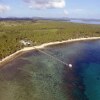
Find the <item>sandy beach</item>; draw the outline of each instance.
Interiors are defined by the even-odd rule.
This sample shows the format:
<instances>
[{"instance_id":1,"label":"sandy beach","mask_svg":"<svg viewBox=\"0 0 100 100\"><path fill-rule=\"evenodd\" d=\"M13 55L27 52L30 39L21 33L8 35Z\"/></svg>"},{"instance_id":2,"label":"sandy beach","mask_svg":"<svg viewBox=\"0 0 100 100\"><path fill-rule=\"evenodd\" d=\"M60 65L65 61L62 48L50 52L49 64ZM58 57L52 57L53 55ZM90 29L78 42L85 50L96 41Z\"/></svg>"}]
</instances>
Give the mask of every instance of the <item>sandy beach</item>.
<instances>
[{"instance_id":1,"label":"sandy beach","mask_svg":"<svg viewBox=\"0 0 100 100\"><path fill-rule=\"evenodd\" d=\"M63 41L59 41L47 43L42 44L42 45L30 47L26 47L20 50L19 50L16 52L4 58L0 61L0 66L4 63L8 62L12 60L17 57L18 54L22 54L22 52L26 52L30 50L38 49L45 48L47 46L59 44L66 43L75 42L79 41L92 40L100 39L100 37L87 37L89 38L85 38L71 39ZM15 56L16 56L16 57L15 58Z\"/></svg>"}]
</instances>

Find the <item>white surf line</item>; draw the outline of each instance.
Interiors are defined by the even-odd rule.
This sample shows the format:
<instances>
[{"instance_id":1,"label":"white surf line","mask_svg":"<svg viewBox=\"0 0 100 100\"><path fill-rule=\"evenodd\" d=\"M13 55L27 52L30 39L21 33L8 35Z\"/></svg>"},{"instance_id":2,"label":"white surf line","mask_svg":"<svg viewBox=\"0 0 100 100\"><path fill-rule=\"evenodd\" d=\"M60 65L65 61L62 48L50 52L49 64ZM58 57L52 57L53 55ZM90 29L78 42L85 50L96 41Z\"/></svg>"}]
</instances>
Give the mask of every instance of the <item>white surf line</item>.
<instances>
[{"instance_id":1,"label":"white surf line","mask_svg":"<svg viewBox=\"0 0 100 100\"><path fill-rule=\"evenodd\" d=\"M22 48L24 49L19 50L16 52L6 57L1 60L0 61L0 65L5 62L13 58L15 58L13 57L20 53L22 52L31 51L29 50L34 50L35 48L34 47L38 48L39 49L43 48L47 46L59 44L66 43L75 42L79 41L92 40L100 39L100 37L86 37L88 38L83 38L71 39L63 41L59 41L47 43L45 43L39 46L28 47Z\"/></svg>"}]
</instances>

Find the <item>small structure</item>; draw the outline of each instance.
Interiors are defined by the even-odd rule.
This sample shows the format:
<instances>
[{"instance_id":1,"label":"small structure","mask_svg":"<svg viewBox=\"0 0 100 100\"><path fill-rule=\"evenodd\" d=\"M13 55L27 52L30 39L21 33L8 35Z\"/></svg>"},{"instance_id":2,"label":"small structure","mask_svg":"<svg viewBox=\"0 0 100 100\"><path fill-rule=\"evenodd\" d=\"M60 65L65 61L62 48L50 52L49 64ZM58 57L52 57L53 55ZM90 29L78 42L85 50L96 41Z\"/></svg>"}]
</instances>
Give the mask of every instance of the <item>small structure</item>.
<instances>
[{"instance_id":1,"label":"small structure","mask_svg":"<svg viewBox=\"0 0 100 100\"><path fill-rule=\"evenodd\" d=\"M69 68L72 68L72 64L69 64Z\"/></svg>"},{"instance_id":2,"label":"small structure","mask_svg":"<svg viewBox=\"0 0 100 100\"><path fill-rule=\"evenodd\" d=\"M25 46L32 46L33 45L32 41L25 39L23 40L21 40L20 43Z\"/></svg>"}]
</instances>

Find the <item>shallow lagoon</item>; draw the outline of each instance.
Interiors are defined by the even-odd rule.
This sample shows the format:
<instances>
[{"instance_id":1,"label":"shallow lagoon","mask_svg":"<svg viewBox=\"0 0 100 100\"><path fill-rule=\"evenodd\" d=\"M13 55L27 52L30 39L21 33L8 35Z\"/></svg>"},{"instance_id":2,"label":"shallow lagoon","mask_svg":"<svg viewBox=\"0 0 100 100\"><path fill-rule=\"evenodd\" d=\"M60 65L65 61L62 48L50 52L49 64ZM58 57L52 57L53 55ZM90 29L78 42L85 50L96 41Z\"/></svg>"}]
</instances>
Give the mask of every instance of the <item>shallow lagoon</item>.
<instances>
[{"instance_id":1,"label":"shallow lagoon","mask_svg":"<svg viewBox=\"0 0 100 100\"><path fill-rule=\"evenodd\" d=\"M58 58L67 63L71 63L73 64L73 68L69 68L61 63L52 58L48 56L43 54L36 50L34 51L30 51L24 54L1 68L0 73L0 100L99 100L100 98L100 39L95 41L77 42L59 45L44 48L42 50Z\"/></svg>"}]
</instances>

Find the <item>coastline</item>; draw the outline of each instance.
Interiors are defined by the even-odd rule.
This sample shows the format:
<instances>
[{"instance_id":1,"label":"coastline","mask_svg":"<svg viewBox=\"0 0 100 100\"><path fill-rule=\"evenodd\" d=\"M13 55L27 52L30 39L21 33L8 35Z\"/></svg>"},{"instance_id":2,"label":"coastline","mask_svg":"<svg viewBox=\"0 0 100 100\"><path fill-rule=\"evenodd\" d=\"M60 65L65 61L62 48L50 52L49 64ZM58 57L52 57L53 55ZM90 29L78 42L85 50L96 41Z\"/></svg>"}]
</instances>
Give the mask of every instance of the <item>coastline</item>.
<instances>
[{"instance_id":1,"label":"coastline","mask_svg":"<svg viewBox=\"0 0 100 100\"><path fill-rule=\"evenodd\" d=\"M28 47L22 48L24 49L19 50L12 54L4 58L0 61L0 66L7 62L11 61L17 57L19 56L17 55L21 55L24 51L25 52L32 50L45 48L47 46L55 45L60 44L67 43L80 41L91 40L95 40L100 39L100 37L90 37L86 38L80 38L74 39L70 39L63 41L59 41L46 43L42 44L38 46Z\"/></svg>"}]
</instances>

